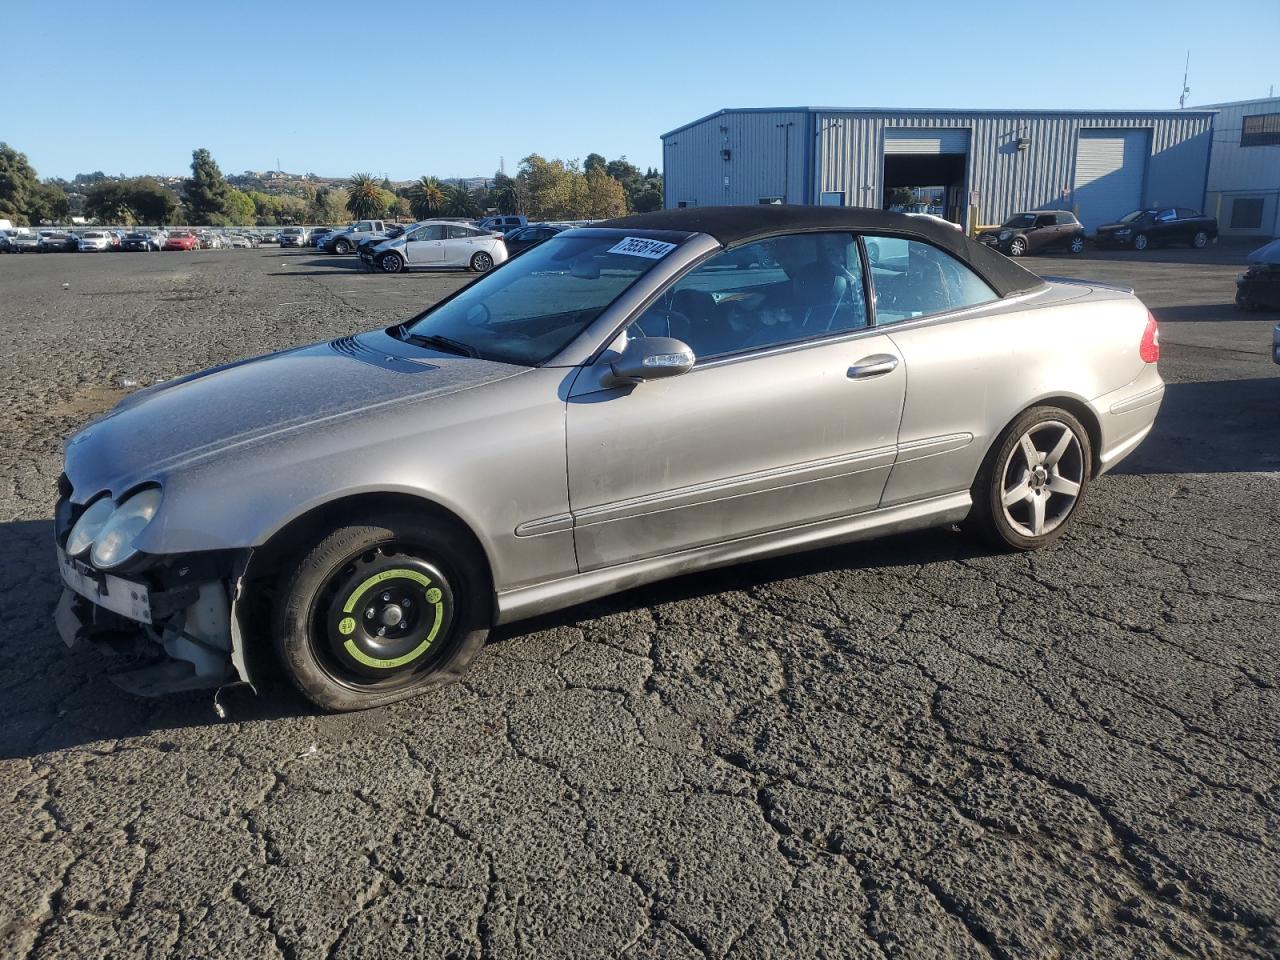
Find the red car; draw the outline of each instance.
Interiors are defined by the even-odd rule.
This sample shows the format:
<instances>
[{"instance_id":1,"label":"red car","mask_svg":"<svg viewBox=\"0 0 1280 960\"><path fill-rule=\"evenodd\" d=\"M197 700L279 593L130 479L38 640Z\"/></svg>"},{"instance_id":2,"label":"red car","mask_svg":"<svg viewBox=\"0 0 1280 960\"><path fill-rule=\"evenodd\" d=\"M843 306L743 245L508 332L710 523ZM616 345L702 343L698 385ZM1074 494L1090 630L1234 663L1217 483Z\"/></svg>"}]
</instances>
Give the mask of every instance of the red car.
<instances>
[{"instance_id":1,"label":"red car","mask_svg":"<svg viewBox=\"0 0 1280 960\"><path fill-rule=\"evenodd\" d=\"M170 234L164 244L162 249L166 251L190 251L199 249L199 241L195 234L188 232L176 232Z\"/></svg>"}]
</instances>

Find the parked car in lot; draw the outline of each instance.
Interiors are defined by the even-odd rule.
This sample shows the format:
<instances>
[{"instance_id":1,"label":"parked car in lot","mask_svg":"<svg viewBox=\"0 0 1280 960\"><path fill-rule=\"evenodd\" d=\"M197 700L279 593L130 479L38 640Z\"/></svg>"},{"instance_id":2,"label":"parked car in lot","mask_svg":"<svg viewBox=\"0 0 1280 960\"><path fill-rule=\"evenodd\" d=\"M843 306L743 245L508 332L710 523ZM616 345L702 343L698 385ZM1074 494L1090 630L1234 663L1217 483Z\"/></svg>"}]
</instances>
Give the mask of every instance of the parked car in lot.
<instances>
[{"instance_id":1,"label":"parked car in lot","mask_svg":"<svg viewBox=\"0 0 1280 960\"><path fill-rule=\"evenodd\" d=\"M134 393L67 441L53 528L64 591L54 619L66 643L150 654L113 680L148 693L254 679L262 658L274 655L305 695L330 711L372 707L433 689L464 674L490 628L680 573L960 520L1002 549L1037 550L1065 532L1090 487L1148 435L1163 395L1156 321L1128 289L1086 281L1047 281L954 230L915 218L854 208L777 206L673 209L561 232L405 322L167 381ZM763 250L758 269L723 268L720 258L748 246Z\"/></svg>"},{"instance_id":2,"label":"parked car in lot","mask_svg":"<svg viewBox=\"0 0 1280 960\"><path fill-rule=\"evenodd\" d=\"M318 248L323 246L323 243L328 236L335 232L335 228L326 226L322 227L313 228L308 239L308 246Z\"/></svg>"},{"instance_id":3,"label":"parked car in lot","mask_svg":"<svg viewBox=\"0 0 1280 960\"><path fill-rule=\"evenodd\" d=\"M7 253L14 252L12 243L11 236L16 234L12 231L4 229L0 229L0 253Z\"/></svg>"},{"instance_id":4,"label":"parked car in lot","mask_svg":"<svg viewBox=\"0 0 1280 960\"><path fill-rule=\"evenodd\" d=\"M1248 257L1248 266L1245 272L1239 275L1236 282L1235 304L1240 309L1253 311L1270 310L1280 310L1280 239L1276 239L1251 252Z\"/></svg>"},{"instance_id":5,"label":"parked car in lot","mask_svg":"<svg viewBox=\"0 0 1280 960\"><path fill-rule=\"evenodd\" d=\"M156 234L146 231L133 231L126 234L121 243L121 249L126 252L149 251L161 250L163 242Z\"/></svg>"},{"instance_id":6,"label":"parked car in lot","mask_svg":"<svg viewBox=\"0 0 1280 960\"><path fill-rule=\"evenodd\" d=\"M365 256L366 250L371 250L376 246L388 240L393 240L403 236L408 228L401 225L392 225L382 234L371 234L362 238L357 241L356 255L362 265L367 265L368 261Z\"/></svg>"},{"instance_id":7,"label":"parked car in lot","mask_svg":"<svg viewBox=\"0 0 1280 960\"><path fill-rule=\"evenodd\" d=\"M1084 228L1072 212L1058 210L1038 210L1017 213L996 230L985 231L978 236L979 241L1010 256L1019 257L1031 253L1065 250L1075 253L1083 252L1086 241Z\"/></svg>"},{"instance_id":8,"label":"parked car in lot","mask_svg":"<svg viewBox=\"0 0 1280 960\"><path fill-rule=\"evenodd\" d=\"M61 231L48 231L40 233L36 248L41 252L47 253L54 252L73 252L78 250L79 239L75 234Z\"/></svg>"},{"instance_id":9,"label":"parked car in lot","mask_svg":"<svg viewBox=\"0 0 1280 960\"><path fill-rule=\"evenodd\" d=\"M1129 247L1139 251L1155 246L1183 243L1195 248L1203 248L1218 237L1218 226L1215 218L1203 215L1198 211L1184 207L1152 207L1132 211L1116 222L1098 226L1093 242L1100 247Z\"/></svg>"},{"instance_id":10,"label":"parked car in lot","mask_svg":"<svg viewBox=\"0 0 1280 960\"><path fill-rule=\"evenodd\" d=\"M385 237L387 232L387 226L383 220L363 220L331 234L324 239L323 247L325 251L344 255L355 252L360 241L372 237Z\"/></svg>"},{"instance_id":11,"label":"parked car in lot","mask_svg":"<svg viewBox=\"0 0 1280 960\"><path fill-rule=\"evenodd\" d=\"M87 231L78 236L78 251L83 252L102 252L109 251L112 247L110 235L105 231Z\"/></svg>"},{"instance_id":12,"label":"parked car in lot","mask_svg":"<svg viewBox=\"0 0 1280 960\"><path fill-rule=\"evenodd\" d=\"M365 265L390 273L398 273L409 269L432 268L468 269L482 274L509 258L502 236L490 231L460 223L444 221L425 221L411 225L401 237L365 245L361 250L361 258Z\"/></svg>"},{"instance_id":13,"label":"parked car in lot","mask_svg":"<svg viewBox=\"0 0 1280 960\"><path fill-rule=\"evenodd\" d=\"M495 215L483 218L475 225L481 229L495 231L505 234L527 225L529 220L524 215Z\"/></svg>"},{"instance_id":14,"label":"parked car in lot","mask_svg":"<svg viewBox=\"0 0 1280 960\"><path fill-rule=\"evenodd\" d=\"M166 251L191 251L198 250L200 245L198 237L191 231L176 231L168 234L161 248Z\"/></svg>"},{"instance_id":15,"label":"parked car in lot","mask_svg":"<svg viewBox=\"0 0 1280 960\"><path fill-rule=\"evenodd\" d=\"M232 233L225 236L227 246L234 248L254 248L254 241L248 235L240 233Z\"/></svg>"},{"instance_id":16,"label":"parked car in lot","mask_svg":"<svg viewBox=\"0 0 1280 960\"><path fill-rule=\"evenodd\" d=\"M9 252L16 253L34 252L38 250L39 235L24 228L15 229L8 231Z\"/></svg>"},{"instance_id":17,"label":"parked car in lot","mask_svg":"<svg viewBox=\"0 0 1280 960\"><path fill-rule=\"evenodd\" d=\"M297 227L284 227L279 234L279 245L282 247L302 247L307 246L308 232L305 228Z\"/></svg>"},{"instance_id":18,"label":"parked car in lot","mask_svg":"<svg viewBox=\"0 0 1280 960\"><path fill-rule=\"evenodd\" d=\"M503 238L508 254L513 257L564 231L568 227L544 223L537 223L514 229Z\"/></svg>"}]
</instances>

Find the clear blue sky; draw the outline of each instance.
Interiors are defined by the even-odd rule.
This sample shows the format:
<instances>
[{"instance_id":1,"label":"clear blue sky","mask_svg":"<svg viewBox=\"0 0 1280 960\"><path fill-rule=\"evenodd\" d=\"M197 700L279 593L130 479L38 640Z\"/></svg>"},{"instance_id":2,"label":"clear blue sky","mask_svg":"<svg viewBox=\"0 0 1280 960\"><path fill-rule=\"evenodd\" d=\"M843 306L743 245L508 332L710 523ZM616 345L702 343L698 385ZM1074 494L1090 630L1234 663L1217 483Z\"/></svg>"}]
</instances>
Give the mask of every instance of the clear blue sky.
<instances>
[{"instance_id":1,"label":"clear blue sky","mask_svg":"<svg viewBox=\"0 0 1280 960\"><path fill-rule=\"evenodd\" d=\"M26 153L41 176L71 176L78 172L183 174L194 147L208 147L225 172L274 168L338 176L362 169L398 178L492 174L503 155L510 173L529 152L570 159L593 151L659 167L661 132L722 107L792 105L1041 108L1176 108L1186 49L1191 48L1190 105L1263 96L1280 81L1280 2L1091 1L1063 3L748 1L465 3L235 2L214 3L0 3L0 27L8 85L0 99L0 138Z\"/></svg>"}]
</instances>

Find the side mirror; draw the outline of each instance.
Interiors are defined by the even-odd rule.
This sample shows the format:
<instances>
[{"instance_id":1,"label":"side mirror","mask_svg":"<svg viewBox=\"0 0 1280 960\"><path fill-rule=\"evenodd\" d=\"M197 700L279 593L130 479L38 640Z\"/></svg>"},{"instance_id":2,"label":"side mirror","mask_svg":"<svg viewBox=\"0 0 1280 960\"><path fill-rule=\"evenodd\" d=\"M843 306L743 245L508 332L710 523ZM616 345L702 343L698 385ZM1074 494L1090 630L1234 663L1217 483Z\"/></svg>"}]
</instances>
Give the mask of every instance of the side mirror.
<instances>
[{"instance_id":1,"label":"side mirror","mask_svg":"<svg viewBox=\"0 0 1280 960\"><path fill-rule=\"evenodd\" d=\"M687 373L693 368L696 358L691 348L680 340L667 337L641 337L629 341L620 356L610 366L611 376L606 376L607 386L633 385L643 381L677 376Z\"/></svg>"}]
</instances>

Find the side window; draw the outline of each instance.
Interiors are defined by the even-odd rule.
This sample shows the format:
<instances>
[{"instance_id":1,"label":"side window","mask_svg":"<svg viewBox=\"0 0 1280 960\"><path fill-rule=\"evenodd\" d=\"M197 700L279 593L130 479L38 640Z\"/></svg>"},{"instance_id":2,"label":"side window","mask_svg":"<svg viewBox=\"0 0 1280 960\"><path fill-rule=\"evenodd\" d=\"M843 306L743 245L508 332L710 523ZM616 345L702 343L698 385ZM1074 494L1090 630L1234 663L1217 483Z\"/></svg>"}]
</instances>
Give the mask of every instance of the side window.
<instances>
[{"instance_id":1,"label":"side window","mask_svg":"<svg viewBox=\"0 0 1280 960\"><path fill-rule=\"evenodd\" d=\"M630 336L671 336L686 342L699 360L818 338L867 326L866 300L856 239L851 234L813 233L783 236L737 247L715 256L676 283L633 324Z\"/></svg>"},{"instance_id":2,"label":"side window","mask_svg":"<svg viewBox=\"0 0 1280 960\"><path fill-rule=\"evenodd\" d=\"M1072 213L1060 213L1056 215L1056 220L1059 225L1075 226L1078 222Z\"/></svg>"},{"instance_id":3,"label":"side window","mask_svg":"<svg viewBox=\"0 0 1280 960\"><path fill-rule=\"evenodd\" d=\"M1175 209L1169 208L1160 211L1156 216L1156 220L1160 222L1170 222L1176 219Z\"/></svg>"},{"instance_id":4,"label":"side window","mask_svg":"<svg viewBox=\"0 0 1280 960\"><path fill-rule=\"evenodd\" d=\"M444 229L443 225L435 224L428 224L411 233L407 238L415 241L440 240L444 238Z\"/></svg>"},{"instance_id":5,"label":"side window","mask_svg":"<svg viewBox=\"0 0 1280 960\"><path fill-rule=\"evenodd\" d=\"M1037 228L1047 227L1055 225L1056 219L1054 215L1037 215L1034 226Z\"/></svg>"},{"instance_id":6,"label":"side window","mask_svg":"<svg viewBox=\"0 0 1280 960\"><path fill-rule=\"evenodd\" d=\"M447 227L447 235L448 239L462 239L475 236L467 227L452 225Z\"/></svg>"},{"instance_id":7,"label":"side window","mask_svg":"<svg viewBox=\"0 0 1280 960\"><path fill-rule=\"evenodd\" d=\"M1176 208L1177 219L1191 219L1199 217L1201 215L1196 211L1189 208Z\"/></svg>"},{"instance_id":8,"label":"side window","mask_svg":"<svg viewBox=\"0 0 1280 960\"><path fill-rule=\"evenodd\" d=\"M876 296L877 324L887 324L969 307L997 299L995 292L968 267L947 253L924 242L899 238L867 236L865 240Z\"/></svg>"}]
</instances>

